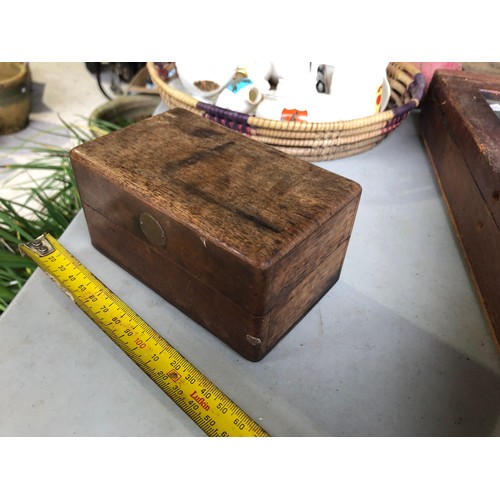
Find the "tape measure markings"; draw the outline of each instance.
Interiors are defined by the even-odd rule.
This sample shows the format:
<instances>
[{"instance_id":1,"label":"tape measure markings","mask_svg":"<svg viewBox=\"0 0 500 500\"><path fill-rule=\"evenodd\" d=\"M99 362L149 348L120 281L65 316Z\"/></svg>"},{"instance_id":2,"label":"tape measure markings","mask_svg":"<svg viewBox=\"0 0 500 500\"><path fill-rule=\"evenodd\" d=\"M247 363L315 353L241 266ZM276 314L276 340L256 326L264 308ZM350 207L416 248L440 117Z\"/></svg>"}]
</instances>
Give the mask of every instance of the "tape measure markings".
<instances>
[{"instance_id":1,"label":"tape measure markings","mask_svg":"<svg viewBox=\"0 0 500 500\"><path fill-rule=\"evenodd\" d=\"M107 335L209 436L249 436L262 437L270 435L206 377L126 304L112 292L56 240L49 234L44 234L32 242L20 246L21 250L35 261L39 266L90 318Z\"/></svg>"}]
</instances>

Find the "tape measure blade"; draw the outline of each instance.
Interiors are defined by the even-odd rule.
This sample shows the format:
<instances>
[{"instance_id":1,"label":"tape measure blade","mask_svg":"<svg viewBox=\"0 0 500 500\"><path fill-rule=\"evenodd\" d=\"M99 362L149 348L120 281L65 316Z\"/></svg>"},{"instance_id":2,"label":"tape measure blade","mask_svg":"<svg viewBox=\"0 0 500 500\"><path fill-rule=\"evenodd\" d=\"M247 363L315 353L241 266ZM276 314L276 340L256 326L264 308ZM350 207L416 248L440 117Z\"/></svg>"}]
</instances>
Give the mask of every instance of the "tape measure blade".
<instances>
[{"instance_id":1,"label":"tape measure blade","mask_svg":"<svg viewBox=\"0 0 500 500\"><path fill-rule=\"evenodd\" d=\"M247 436L264 437L270 435L193 365L155 330L108 288L54 238L49 234L44 234L33 242L20 246L21 251L34 260L39 266L122 351L130 357L208 436Z\"/></svg>"}]
</instances>

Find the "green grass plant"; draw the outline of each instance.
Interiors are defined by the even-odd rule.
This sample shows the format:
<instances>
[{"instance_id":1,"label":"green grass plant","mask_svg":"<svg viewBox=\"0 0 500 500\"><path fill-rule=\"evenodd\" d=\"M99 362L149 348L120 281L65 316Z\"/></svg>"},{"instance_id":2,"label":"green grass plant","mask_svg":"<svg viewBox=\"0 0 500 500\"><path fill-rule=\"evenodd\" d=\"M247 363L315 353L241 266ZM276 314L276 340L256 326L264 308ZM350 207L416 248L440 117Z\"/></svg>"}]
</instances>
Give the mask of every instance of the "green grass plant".
<instances>
[{"instance_id":1,"label":"green grass plant","mask_svg":"<svg viewBox=\"0 0 500 500\"><path fill-rule=\"evenodd\" d=\"M31 259L20 254L19 245L33 240L46 232L58 239L82 207L68 153L72 147L95 138L92 133L93 126L109 132L121 127L101 120L93 122L86 128L67 123L61 119L62 125L59 130L54 130L49 133L68 137L68 148L43 144L35 140L22 144L22 149L28 151L33 158L23 164L6 165L2 168L16 169L26 173L43 170L45 175L27 176L29 180L15 187L16 196L0 197L0 316L32 274L36 266Z\"/></svg>"}]
</instances>

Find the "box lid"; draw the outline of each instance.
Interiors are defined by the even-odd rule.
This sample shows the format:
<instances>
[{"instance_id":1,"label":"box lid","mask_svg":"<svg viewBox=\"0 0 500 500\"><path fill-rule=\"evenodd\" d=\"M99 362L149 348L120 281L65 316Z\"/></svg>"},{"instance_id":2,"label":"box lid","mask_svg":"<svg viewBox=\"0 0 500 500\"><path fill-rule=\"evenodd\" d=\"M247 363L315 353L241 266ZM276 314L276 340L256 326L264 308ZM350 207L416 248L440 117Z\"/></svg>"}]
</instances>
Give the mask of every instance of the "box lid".
<instances>
[{"instance_id":1,"label":"box lid","mask_svg":"<svg viewBox=\"0 0 500 500\"><path fill-rule=\"evenodd\" d=\"M185 110L177 108L81 145L71 150L71 159L84 203L141 238L141 215L157 222L164 239L151 243L155 250L163 253L189 272L240 303L255 314L263 314L275 304L264 292L272 275L271 268L348 204L359 199L361 188L357 183L253 140Z\"/></svg>"}]
</instances>

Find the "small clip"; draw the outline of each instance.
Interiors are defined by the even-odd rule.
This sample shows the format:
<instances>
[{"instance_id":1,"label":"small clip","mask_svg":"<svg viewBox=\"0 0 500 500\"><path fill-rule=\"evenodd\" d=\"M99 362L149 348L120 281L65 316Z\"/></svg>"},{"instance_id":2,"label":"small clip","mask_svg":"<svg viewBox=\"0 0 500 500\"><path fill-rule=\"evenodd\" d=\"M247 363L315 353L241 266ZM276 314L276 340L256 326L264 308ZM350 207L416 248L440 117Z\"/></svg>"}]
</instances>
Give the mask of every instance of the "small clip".
<instances>
[{"instance_id":1,"label":"small clip","mask_svg":"<svg viewBox=\"0 0 500 500\"><path fill-rule=\"evenodd\" d=\"M45 256L53 252L54 252L54 248L51 243L47 239L45 234L40 236L33 241L24 245L31 250L39 256Z\"/></svg>"}]
</instances>

